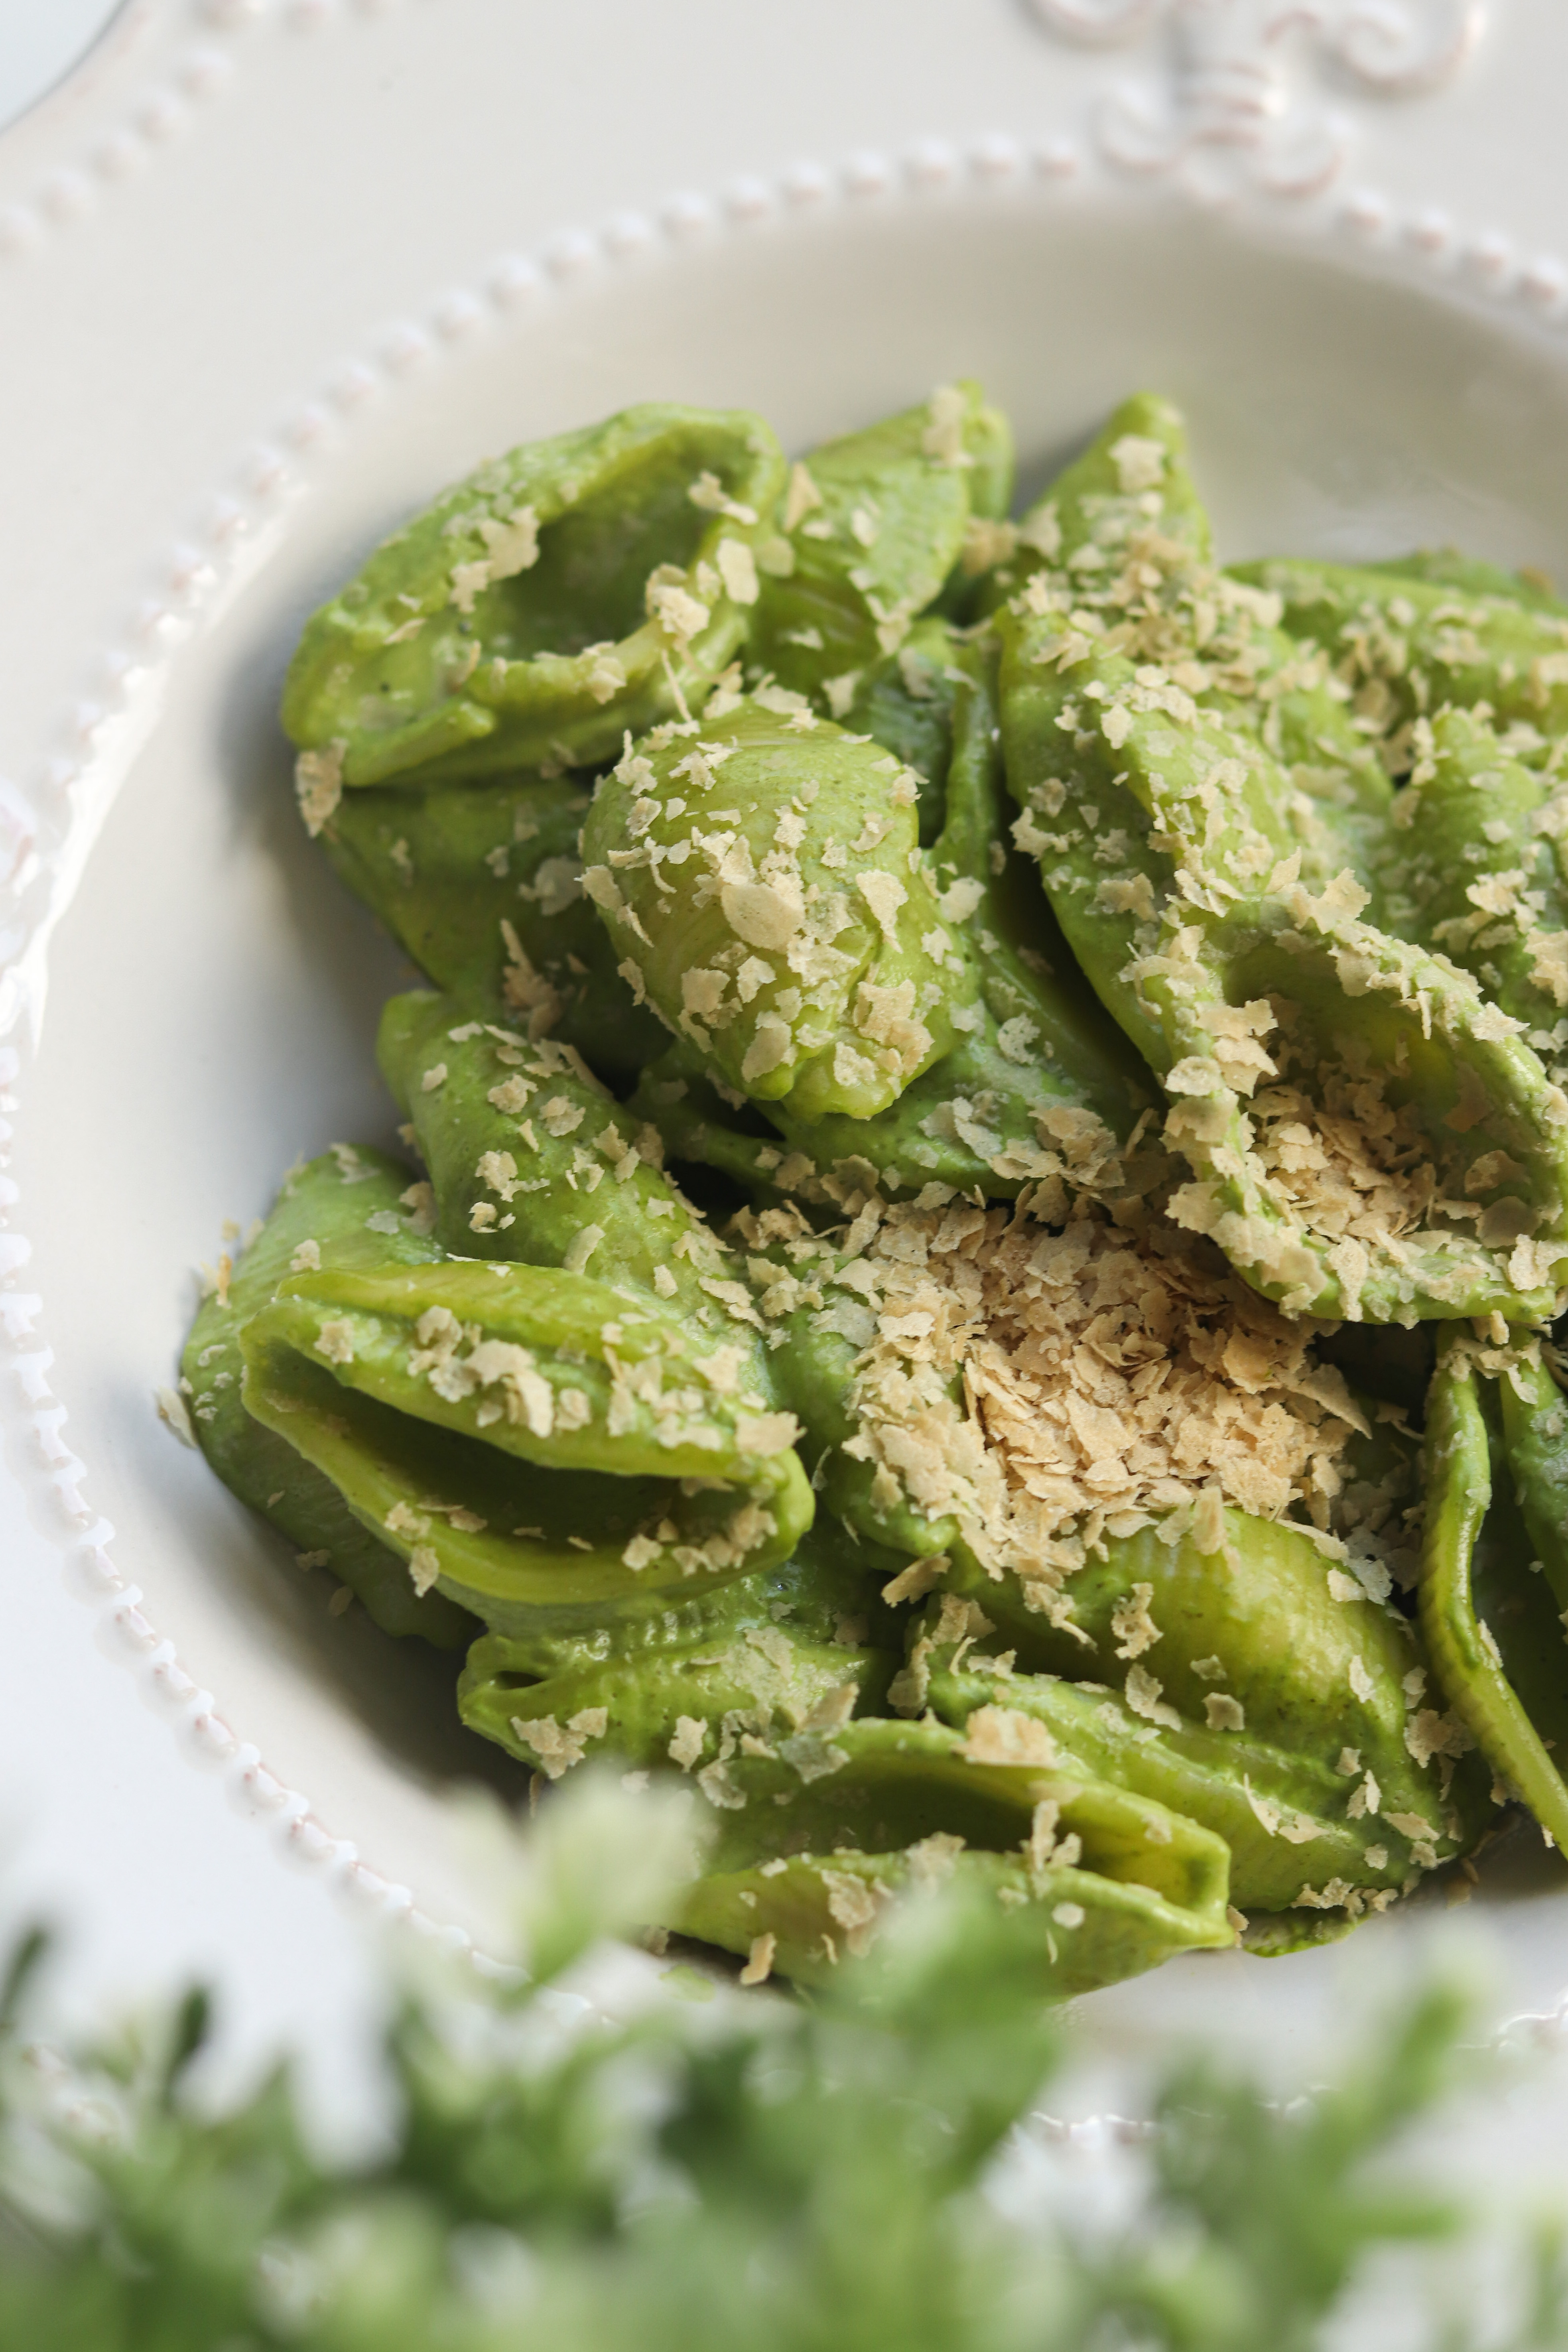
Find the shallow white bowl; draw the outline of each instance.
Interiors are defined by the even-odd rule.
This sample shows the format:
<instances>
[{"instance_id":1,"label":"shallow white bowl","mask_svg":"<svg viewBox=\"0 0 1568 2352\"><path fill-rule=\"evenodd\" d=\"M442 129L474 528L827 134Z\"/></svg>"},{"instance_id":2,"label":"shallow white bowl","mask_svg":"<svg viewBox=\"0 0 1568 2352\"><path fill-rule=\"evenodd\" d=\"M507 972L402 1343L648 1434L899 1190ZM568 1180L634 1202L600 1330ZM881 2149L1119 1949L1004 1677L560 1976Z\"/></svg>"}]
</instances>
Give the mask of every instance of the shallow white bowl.
<instances>
[{"instance_id":1,"label":"shallow white bowl","mask_svg":"<svg viewBox=\"0 0 1568 2352\"><path fill-rule=\"evenodd\" d=\"M465 332L340 388L338 411L189 623L171 619L115 754L92 772L57 877L57 923L22 966L36 1046L25 1052L16 1165L32 1259L13 1332L25 1353L46 1338L93 1501L72 1517L75 1471L57 1464L56 1499L85 1575L140 1589L118 1609L132 1646L162 1679L185 1739L226 1765L284 1824L295 1846L373 1894L483 1935L472 1885L453 1863L440 1791L463 1776L519 1789L521 1775L456 1725L451 1664L381 1636L357 1611L328 1616L329 1580L309 1577L153 1415L195 1301L195 1263L217 1256L224 1225L264 1213L289 1163L339 1139L390 1141L395 1118L371 1055L377 1008L409 971L301 833L274 713L283 668L303 616L401 516L487 454L649 397L760 408L794 448L915 400L952 374L977 374L1015 419L1026 488L1037 485L1127 391L1154 387L1185 405L1222 552L1375 555L1449 540L1496 559L1568 570L1568 358L1552 330L1415 273L1388 251L1293 226L1242 226L1106 187L1079 194L1016 172L1005 184L895 185L872 201L771 206L756 220L715 213L686 240L612 238L542 287L521 271L477 296ZM1265 1964L1235 1956L1191 1960L1108 2000L1131 2030L1172 2014L1268 2017L1321 1994L1317 1958ZM1506 1910L1524 1999L1556 2000L1568 1890L1518 1847L1480 1898Z\"/></svg>"}]
</instances>

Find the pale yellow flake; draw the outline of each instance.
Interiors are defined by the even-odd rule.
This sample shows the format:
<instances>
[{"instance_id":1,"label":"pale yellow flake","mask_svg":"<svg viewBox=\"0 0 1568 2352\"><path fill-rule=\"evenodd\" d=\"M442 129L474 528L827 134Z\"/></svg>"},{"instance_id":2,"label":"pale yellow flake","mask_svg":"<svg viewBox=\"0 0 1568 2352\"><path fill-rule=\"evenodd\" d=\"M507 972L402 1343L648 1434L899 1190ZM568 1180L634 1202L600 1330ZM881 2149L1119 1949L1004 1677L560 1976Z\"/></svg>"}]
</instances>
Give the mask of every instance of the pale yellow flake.
<instances>
[{"instance_id":1,"label":"pale yellow flake","mask_svg":"<svg viewBox=\"0 0 1568 2352\"><path fill-rule=\"evenodd\" d=\"M159 1416L181 1443L194 1450L198 1444L184 1399L174 1390L165 1385L154 1389L154 1402Z\"/></svg>"},{"instance_id":2,"label":"pale yellow flake","mask_svg":"<svg viewBox=\"0 0 1568 2352\"><path fill-rule=\"evenodd\" d=\"M824 501L820 491L804 463L796 462L791 468L783 519L783 529L787 533L793 533L810 513L822 508Z\"/></svg>"},{"instance_id":3,"label":"pale yellow flake","mask_svg":"<svg viewBox=\"0 0 1568 2352\"><path fill-rule=\"evenodd\" d=\"M888 943L897 944L896 917L907 900L908 893L897 877L879 868L857 876L856 887L865 900Z\"/></svg>"},{"instance_id":4,"label":"pale yellow flake","mask_svg":"<svg viewBox=\"0 0 1568 2352\"><path fill-rule=\"evenodd\" d=\"M776 1952L776 1936L769 1931L752 1939L746 1962L740 1972L738 1980L741 1985L750 1988L764 1984L771 1975Z\"/></svg>"},{"instance_id":5,"label":"pale yellow flake","mask_svg":"<svg viewBox=\"0 0 1568 2352\"><path fill-rule=\"evenodd\" d=\"M337 809L343 790L343 766L348 749L347 740L338 740L324 750L301 751L296 762L296 792L301 815L310 837L319 835Z\"/></svg>"},{"instance_id":6,"label":"pale yellow flake","mask_svg":"<svg viewBox=\"0 0 1568 2352\"><path fill-rule=\"evenodd\" d=\"M315 1350L330 1362L346 1364L353 1361L355 1354L355 1337L353 1324L349 1319L341 1318L323 1321L314 1343Z\"/></svg>"},{"instance_id":7,"label":"pale yellow flake","mask_svg":"<svg viewBox=\"0 0 1568 2352\"><path fill-rule=\"evenodd\" d=\"M1057 1743L1047 1727L1036 1718L1018 1710L991 1705L975 1709L967 1719L963 1754L970 1762L984 1765L1025 1765L1050 1767L1059 1759Z\"/></svg>"},{"instance_id":8,"label":"pale yellow flake","mask_svg":"<svg viewBox=\"0 0 1568 2352\"><path fill-rule=\"evenodd\" d=\"M791 1448L802 1434L801 1424L791 1412L737 1415L735 1425L736 1444L742 1453L758 1458L769 1458Z\"/></svg>"},{"instance_id":9,"label":"pale yellow flake","mask_svg":"<svg viewBox=\"0 0 1568 2352\"><path fill-rule=\"evenodd\" d=\"M553 1715L532 1720L511 1717L511 1728L520 1740L532 1748L545 1775L552 1781L583 1761L588 1741L604 1738L608 1727L607 1710L601 1706L580 1710L563 1726Z\"/></svg>"},{"instance_id":10,"label":"pale yellow flake","mask_svg":"<svg viewBox=\"0 0 1568 2352\"><path fill-rule=\"evenodd\" d=\"M710 1727L707 1719L679 1715L668 1747L668 1755L683 1771L689 1772L701 1758Z\"/></svg>"},{"instance_id":11,"label":"pale yellow flake","mask_svg":"<svg viewBox=\"0 0 1568 2352\"><path fill-rule=\"evenodd\" d=\"M837 1925L847 1931L847 1948L853 1956L861 1957L870 1948L881 1914L890 1898L883 1888L852 1872L835 1870L820 1865L817 1874L826 1893L828 1912Z\"/></svg>"},{"instance_id":12,"label":"pale yellow flake","mask_svg":"<svg viewBox=\"0 0 1568 2352\"><path fill-rule=\"evenodd\" d=\"M1133 1664L1129 1670L1124 1689L1126 1703L1132 1712L1161 1727L1177 1729L1182 1728L1182 1719L1178 1712L1163 1700L1163 1684L1143 1668Z\"/></svg>"},{"instance_id":13,"label":"pale yellow flake","mask_svg":"<svg viewBox=\"0 0 1568 2352\"><path fill-rule=\"evenodd\" d=\"M1159 488L1163 478L1168 455L1163 445L1152 437L1126 434L1111 446L1109 454L1117 472L1119 488L1125 497Z\"/></svg>"},{"instance_id":14,"label":"pale yellow flake","mask_svg":"<svg viewBox=\"0 0 1568 2352\"><path fill-rule=\"evenodd\" d=\"M1161 1640L1163 1634L1149 1612L1154 1591L1152 1584L1142 1582L1133 1584L1131 1595L1117 1603L1111 1613L1111 1631L1119 1644L1115 1655L1123 1660L1135 1660Z\"/></svg>"},{"instance_id":15,"label":"pale yellow flake","mask_svg":"<svg viewBox=\"0 0 1568 2352\"><path fill-rule=\"evenodd\" d=\"M947 1554L938 1554L917 1559L886 1582L881 1589L881 1599L890 1605L896 1605L922 1597L937 1584L949 1570L951 1563Z\"/></svg>"},{"instance_id":16,"label":"pale yellow flake","mask_svg":"<svg viewBox=\"0 0 1568 2352\"><path fill-rule=\"evenodd\" d=\"M744 605L755 604L759 594L759 583L756 563L752 549L741 540L727 537L720 541L716 554L717 565L725 591L733 602Z\"/></svg>"}]
</instances>

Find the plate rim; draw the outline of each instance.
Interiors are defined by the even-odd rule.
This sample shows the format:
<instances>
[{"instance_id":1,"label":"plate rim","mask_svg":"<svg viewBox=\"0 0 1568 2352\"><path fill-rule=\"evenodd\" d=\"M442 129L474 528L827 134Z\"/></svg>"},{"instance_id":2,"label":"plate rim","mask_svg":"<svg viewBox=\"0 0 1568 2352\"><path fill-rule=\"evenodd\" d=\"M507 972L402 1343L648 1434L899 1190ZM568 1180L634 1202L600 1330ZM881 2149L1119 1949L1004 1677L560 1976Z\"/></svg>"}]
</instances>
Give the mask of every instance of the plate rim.
<instances>
[{"instance_id":1,"label":"plate rim","mask_svg":"<svg viewBox=\"0 0 1568 2352\"><path fill-rule=\"evenodd\" d=\"M618 212L590 229L563 224L442 289L333 369L276 429L258 435L211 499L202 536L174 541L163 568L172 592L138 614L135 630L149 656L100 656L103 691L78 708L63 732L75 749L53 761L42 793L28 796L0 777L0 864L10 858L5 893L20 915L16 950L0 974L0 1146L14 1141L18 1085L38 1053L51 934L68 908L120 784L152 739L174 666L267 563L292 503L353 436L355 423L442 363L458 364L491 332L552 320L551 302L603 284L605 272L711 248L715 240L846 212L933 201L1103 194L1125 207L1128 184L1063 144L993 133L967 143L925 139L896 158L857 149L835 164L795 163L767 178L745 176L711 194L679 190L645 213ZM490 1969L468 1930L426 1913L412 1890L373 1869L351 1838L332 1833L304 1792L287 1787L185 1669L110 1555L114 1529L80 1492L89 1469L60 1435L69 1410L55 1386L43 1297L24 1286L32 1244L7 1213L20 1199L15 1180L0 1174L0 1352L17 1384L0 1421L32 1442L13 1469L34 1524L59 1558L67 1587L89 1606L102 1649L133 1675L189 1764L221 1775L238 1812L266 1828L275 1854L311 1871L365 1913L400 1922ZM1447 309L1483 313L1542 338L1568 324L1568 266L1547 255L1531 265L1454 269L1455 255L1488 246L1455 228L1436 242L1371 189L1356 187L1337 202L1272 214L1237 196L1163 178L1137 187L1139 205L1185 205L1268 250L1336 254L1353 275L1371 265ZM1491 2038L1559 2039L1568 2028L1568 1983L1553 2009L1505 2019ZM132 0L103 38L156 19L159 0ZM1568 336L1556 346L1568 374ZM40 104L71 89L72 75Z\"/></svg>"}]
</instances>

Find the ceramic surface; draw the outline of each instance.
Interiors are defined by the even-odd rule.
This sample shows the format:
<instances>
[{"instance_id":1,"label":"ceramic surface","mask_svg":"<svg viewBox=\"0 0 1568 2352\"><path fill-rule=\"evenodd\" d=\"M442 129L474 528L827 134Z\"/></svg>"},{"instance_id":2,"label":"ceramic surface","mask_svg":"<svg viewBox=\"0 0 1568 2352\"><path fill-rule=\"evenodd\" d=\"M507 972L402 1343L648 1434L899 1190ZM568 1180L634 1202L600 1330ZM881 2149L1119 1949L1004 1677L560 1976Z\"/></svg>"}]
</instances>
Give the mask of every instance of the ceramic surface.
<instances>
[{"instance_id":1,"label":"ceramic surface","mask_svg":"<svg viewBox=\"0 0 1568 2352\"><path fill-rule=\"evenodd\" d=\"M1505 68L1525 107L1555 33L1527 9L1488 27L1480 9L1324 12L1308 37L1236 0L1102 12L1039 0L995 37L1054 93L1055 122L788 166L781 120L763 115L752 172L700 192L553 233L500 253L458 204L471 122L430 115L419 177L461 270L421 279L422 242L392 271L398 310L355 348L322 309L303 220L274 221L264 174L223 232L273 264L264 299L299 364L289 396L247 411L230 361L164 310L118 315L107 344L133 375L154 332L173 332L246 454L198 487L177 444L189 391L101 461L104 570L143 585L95 649L82 597L74 707L0 804L11 860L6 1054L18 1103L0 1307L11 1346L13 1461L77 1581L191 1754L206 1757L293 1853L362 1896L484 1938L490 1923L453 1857L440 1792L465 1774L514 1786L506 1765L455 1727L447 1668L326 1609L329 1585L301 1574L153 1413L195 1301L193 1265L265 1208L288 1164L337 1139L389 1140L394 1119L370 1054L377 1006L407 971L302 836L273 714L282 668L303 615L411 506L488 453L649 396L762 408L793 448L910 402L952 373L976 373L1016 420L1026 485L1043 479L1128 389L1152 386L1186 406L1222 551L1378 554L1442 540L1568 576L1568 357L1563 272L1552 255L1493 227L1479 164L1448 207L1413 204L1356 174L1373 145L1366 107L1462 108L1471 79L1492 111ZM144 176L180 131L157 106L223 105L234 141L259 147L286 77L276 44L314 32L340 138L374 142L374 81L343 61L362 36L406 69L420 58L435 6L176 9L143 0L120 20L100 61L98 145L46 101L7 207L0 144L0 233L18 268L44 268L53 242L89 234L113 137L135 138ZM1109 2032L1247 2013L1268 2032L1321 2004L1324 1958L1273 1962L1198 1958L1101 2000ZM1512 2000L1551 2012L1568 1977L1568 1891L1516 1841L1480 1892L1513 1958ZM111 405L107 386L30 424L33 462L68 481L84 420L101 431ZM525 68L522 17L449 0L447 20L479 23L500 67ZM138 463L178 488L155 541L127 480ZM26 581L0 574L0 617L27 644ZM216 156L183 181L184 205L226 184ZM1423 1934L1422 1911L1363 1936Z\"/></svg>"},{"instance_id":2,"label":"ceramic surface","mask_svg":"<svg viewBox=\"0 0 1568 2352\"><path fill-rule=\"evenodd\" d=\"M0 126L4 126L52 89L98 39L118 8L121 0L49 0L46 7L35 0L4 0L0 6Z\"/></svg>"}]
</instances>

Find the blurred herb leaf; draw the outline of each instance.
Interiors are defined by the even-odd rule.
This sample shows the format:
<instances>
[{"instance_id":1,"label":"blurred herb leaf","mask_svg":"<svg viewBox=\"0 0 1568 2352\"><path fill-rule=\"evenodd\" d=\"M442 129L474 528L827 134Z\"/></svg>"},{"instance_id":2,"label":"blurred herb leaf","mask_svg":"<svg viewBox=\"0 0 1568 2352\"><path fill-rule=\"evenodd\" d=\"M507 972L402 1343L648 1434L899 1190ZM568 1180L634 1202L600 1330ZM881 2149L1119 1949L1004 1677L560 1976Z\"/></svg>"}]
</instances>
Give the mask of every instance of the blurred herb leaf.
<instances>
[{"instance_id":1,"label":"blurred herb leaf","mask_svg":"<svg viewBox=\"0 0 1568 2352\"><path fill-rule=\"evenodd\" d=\"M413 1979L388 2031L384 2057L402 2121L391 2153L357 2167L324 2162L308 2145L286 2069L226 2114L204 2114L187 2082L209 2024L205 1998L193 1994L161 2021L62 2061L26 2043L23 2027L47 1952L38 1935L20 1938L0 1996L0 2352L1308 2352L1378 2248L1455 2235L1460 2216L1403 2175L1394 2144L1453 2084L1467 2004L1451 1985L1429 1984L1345 2060L1331 2087L1281 2109L1218 2053L1186 2062L1166 2081L1144 2145L1135 2219L1110 2238L1050 2210L1022 2224L986 2188L1058 2062L1058 2032L997 1908L931 1895L896 1918L874 1983L850 1972L815 1999L725 1993L703 2004L654 1999L627 2021L567 2024L551 1984L599 1938L651 1915L661 1882L682 1866L682 1825L588 1780L552 1802L524 1844L489 1826L486 1852L506 1882L530 1975L510 1981ZM1568 2239L1552 2228L1533 2242L1517 2331L1498 2352L1568 2347ZM1472 2352L1481 2340L1464 2320L1433 2321L1432 2352Z\"/></svg>"}]
</instances>

